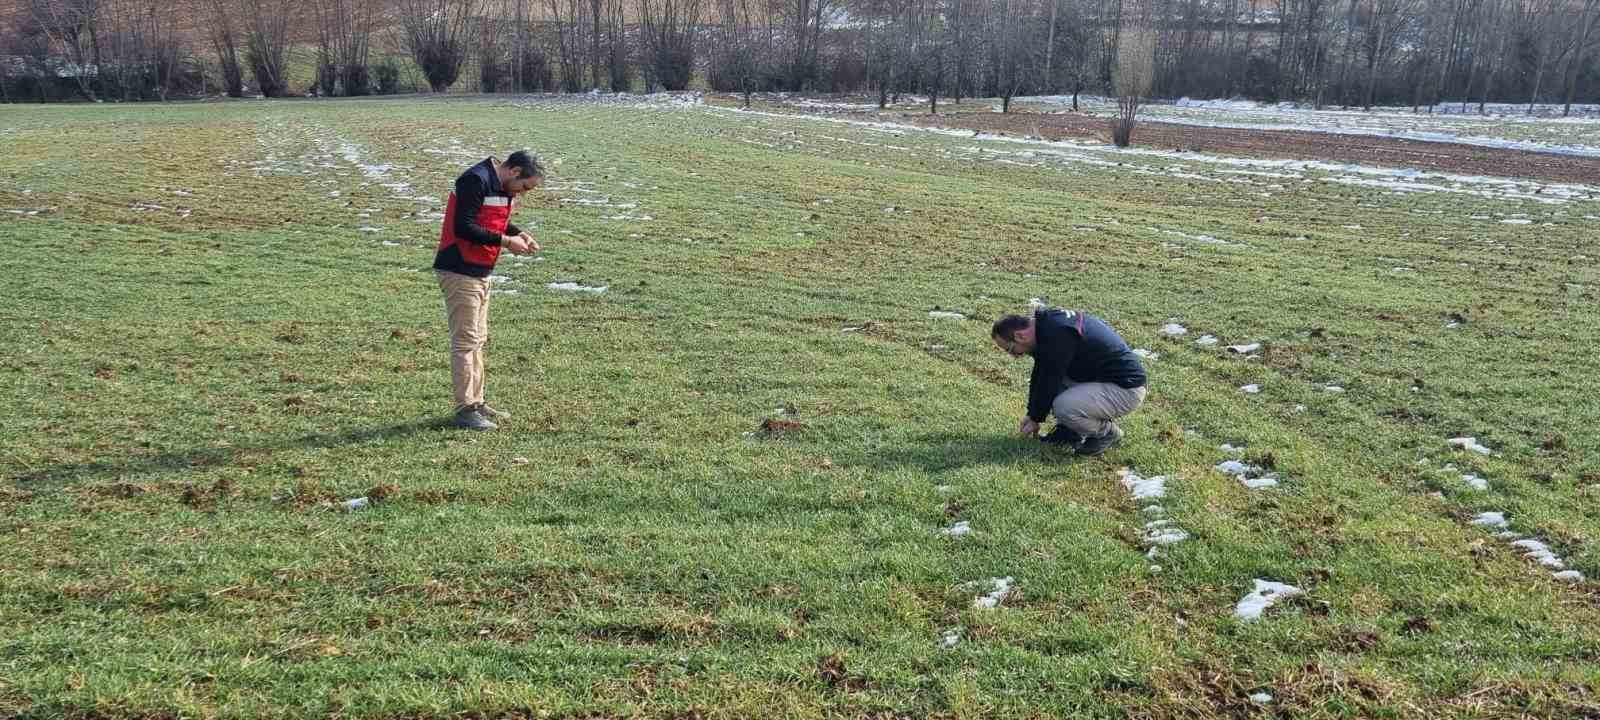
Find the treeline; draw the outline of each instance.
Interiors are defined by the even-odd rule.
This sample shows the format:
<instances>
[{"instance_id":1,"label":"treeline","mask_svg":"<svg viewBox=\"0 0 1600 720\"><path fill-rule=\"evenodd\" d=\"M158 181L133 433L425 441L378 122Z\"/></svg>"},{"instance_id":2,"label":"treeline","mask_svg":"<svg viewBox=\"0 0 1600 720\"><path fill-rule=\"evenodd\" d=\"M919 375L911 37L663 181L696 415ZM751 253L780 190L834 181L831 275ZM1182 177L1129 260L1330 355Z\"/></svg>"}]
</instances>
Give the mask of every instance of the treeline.
<instances>
[{"instance_id":1,"label":"treeline","mask_svg":"<svg viewBox=\"0 0 1600 720\"><path fill-rule=\"evenodd\" d=\"M0 30L0 92L8 102L72 98L142 100L201 95L360 95L401 91L561 92L666 90L871 92L886 102L901 92L941 98L996 97L1006 106L1017 94L1128 94L1119 73L1135 73L1133 85L1156 97L1234 97L1343 106L1579 102L1600 99L1600 0L21 0Z\"/></svg>"}]
</instances>

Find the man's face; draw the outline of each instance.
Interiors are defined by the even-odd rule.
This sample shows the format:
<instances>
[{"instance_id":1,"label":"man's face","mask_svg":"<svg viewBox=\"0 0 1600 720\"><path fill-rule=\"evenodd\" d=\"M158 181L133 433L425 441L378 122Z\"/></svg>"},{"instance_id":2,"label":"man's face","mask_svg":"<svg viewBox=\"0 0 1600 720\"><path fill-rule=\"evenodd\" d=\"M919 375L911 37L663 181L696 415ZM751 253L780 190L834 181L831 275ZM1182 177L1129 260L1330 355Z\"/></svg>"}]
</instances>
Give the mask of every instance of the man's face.
<instances>
[{"instance_id":1,"label":"man's face","mask_svg":"<svg viewBox=\"0 0 1600 720\"><path fill-rule=\"evenodd\" d=\"M1021 357L1031 353L1034 348L1034 341L1031 328L1015 331L1012 339L1008 340L998 335L991 337L996 346L1014 357Z\"/></svg>"},{"instance_id":2,"label":"man's face","mask_svg":"<svg viewBox=\"0 0 1600 720\"><path fill-rule=\"evenodd\" d=\"M543 177L538 175L524 178L519 177L509 180L504 183L504 190L513 197L518 196L542 185Z\"/></svg>"}]
</instances>

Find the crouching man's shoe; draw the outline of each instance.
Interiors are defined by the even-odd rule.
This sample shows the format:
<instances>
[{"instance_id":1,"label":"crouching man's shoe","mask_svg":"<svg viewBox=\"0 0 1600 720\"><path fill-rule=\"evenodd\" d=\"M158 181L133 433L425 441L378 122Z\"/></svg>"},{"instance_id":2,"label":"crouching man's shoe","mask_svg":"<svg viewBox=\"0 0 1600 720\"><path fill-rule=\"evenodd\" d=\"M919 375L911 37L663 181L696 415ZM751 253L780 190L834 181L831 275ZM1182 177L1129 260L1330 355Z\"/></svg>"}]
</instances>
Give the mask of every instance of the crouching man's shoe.
<instances>
[{"instance_id":1,"label":"crouching man's shoe","mask_svg":"<svg viewBox=\"0 0 1600 720\"><path fill-rule=\"evenodd\" d=\"M1040 438L1042 443L1070 450L1077 448L1083 441L1082 436L1075 431L1063 424L1058 424L1050 433Z\"/></svg>"},{"instance_id":2,"label":"crouching man's shoe","mask_svg":"<svg viewBox=\"0 0 1600 720\"><path fill-rule=\"evenodd\" d=\"M1076 455L1087 456L1098 456L1118 444L1123 436L1123 432L1117 425L1112 425L1111 431L1101 436L1087 438L1076 450Z\"/></svg>"}]
</instances>

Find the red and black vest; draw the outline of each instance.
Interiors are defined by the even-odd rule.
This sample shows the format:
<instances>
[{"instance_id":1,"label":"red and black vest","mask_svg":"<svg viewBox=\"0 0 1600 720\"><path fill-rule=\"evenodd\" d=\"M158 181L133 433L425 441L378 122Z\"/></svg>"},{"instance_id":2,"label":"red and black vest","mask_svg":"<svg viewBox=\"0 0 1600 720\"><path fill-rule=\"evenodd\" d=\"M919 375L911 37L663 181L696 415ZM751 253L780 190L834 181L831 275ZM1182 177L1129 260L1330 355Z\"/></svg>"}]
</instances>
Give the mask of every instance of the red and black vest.
<instances>
[{"instance_id":1,"label":"red and black vest","mask_svg":"<svg viewBox=\"0 0 1600 720\"><path fill-rule=\"evenodd\" d=\"M460 177L448 198L433 268L476 277L486 277L492 272L502 248L499 242L501 235L506 232L515 203L514 198L501 190L492 160L486 160L471 168ZM465 223L457 223L459 212L472 212L473 206L477 206L475 216L464 218ZM474 225L478 228L465 227L461 225Z\"/></svg>"}]
</instances>

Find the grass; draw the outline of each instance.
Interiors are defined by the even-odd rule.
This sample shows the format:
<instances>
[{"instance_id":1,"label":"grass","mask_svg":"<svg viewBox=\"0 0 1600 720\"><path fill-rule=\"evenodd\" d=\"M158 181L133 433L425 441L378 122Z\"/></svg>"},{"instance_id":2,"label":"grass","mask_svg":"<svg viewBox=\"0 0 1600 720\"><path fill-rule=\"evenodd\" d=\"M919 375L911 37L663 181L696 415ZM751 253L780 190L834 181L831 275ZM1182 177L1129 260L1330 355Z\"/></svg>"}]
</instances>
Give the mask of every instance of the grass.
<instances>
[{"instance_id":1,"label":"grass","mask_svg":"<svg viewBox=\"0 0 1600 720\"><path fill-rule=\"evenodd\" d=\"M1592 584L1563 584L1467 519L1479 511L1506 511L1516 531L1547 540L1570 566L1594 577L1600 410L1587 387L1596 361L1594 205L1386 191L1322 181L1223 182L1213 167L1166 173L1167 160L1117 156L1122 166L1016 155L1016 144L657 105L544 100L378 100L122 107L31 107L0 110L0 211L0 233L12 282L0 337L0 507L0 717L578 716L825 717L1458 717L1595 715L1599 610ZM438 197L471 159L527 145L542 152L556 176L516 217L544 243L543 260L501 265L516 292L493 299L489 397L518 415L500 432L473 436L443 428L450 393L442 305L428 267L439 222L415 195ZM986 322L1036 297L1103 315L1135 345L1156 350L1151 401L1127 421L1129 440L1102 460L1065 459L1013 436L1028 370L989 345ZM1171 477L1165 515L1194 536L1150 563L1137 539L1145 518L1116 479L1122 466ZM1279 489L1252 491L1212 470L1226 441L1286 476ZM1308 593L1244 624L1231 611L1256 577L1295 584ZM1172 319L1230 342L1267 343L1254 362L1158 336ZM987 579L1010 575L1020 589L995 611L972 608ZM1445 446L1457 434L1474 435L1501 455L1471 456ZM383 498L371 510L339 514L325 505L363 495ZM601 296L544 290L553 280L609 286ZM1456 476L1470 470L1491 479L1488 493L1472 492ZM952 541L936 531L960 518L977 532ZM606 196L630 210L559 202ZM966 312L968 322L929 318L933 308ZM791 431L763 431L772 417L800 423ZM1532 226L1471 219L1523 214Z\"/></svg>"}]
</instances>

